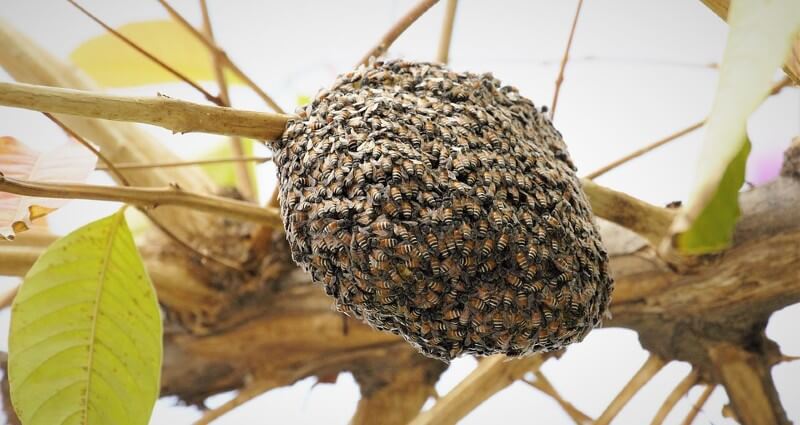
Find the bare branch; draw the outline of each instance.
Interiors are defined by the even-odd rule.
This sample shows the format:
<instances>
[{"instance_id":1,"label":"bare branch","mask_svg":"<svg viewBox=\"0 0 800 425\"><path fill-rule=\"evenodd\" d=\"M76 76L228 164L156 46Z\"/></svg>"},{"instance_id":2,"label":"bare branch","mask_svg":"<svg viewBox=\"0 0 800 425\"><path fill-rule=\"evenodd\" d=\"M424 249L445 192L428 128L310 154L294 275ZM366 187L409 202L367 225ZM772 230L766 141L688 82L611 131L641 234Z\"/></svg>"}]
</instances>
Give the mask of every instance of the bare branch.
<instances>
[{"instance_id":1,"label":"bare branch","mask_svg":"<svg viewBox=\"0 0 800 425\"><path fill-rule=\"evenodd\" d=\"M581 181L584 190L590 202L594 214L600 217L632 230L650 242L653 246L657 246L662 239L666 235L675 213L669 209L657 207L626 194L598 185L591 180L583 179Z\"/></svg>"},{"instance_id":2,"label":"bare branch","mask_svg":"<svg viewBox=\"0 0 800 425\"><path fill-rule=\"evenodd\" d=\"M657 374L665 364L663 360L656 355L651 354L647 360L620 392L612 401L595 423L597 425L608 425L642 387L647 384L651 378Z\"/></svg>"},{"instance_id":3,"label":"bare branch","mask_svg":"<svg viewBox=\"0 0 800 425\"><path fill-rule=\"evenodd\" d=\"M437 424L435 425L455 424L484 401L522 377L526 373L541 366L545 359L543 355L535 355L530 357L512 360L504 356L494 356L484 359L478 364L477 368L452 390L441 398L430 410L422 413L413 420L409 425Z\"/></svg>"},{"instance_id":4,"label":"bare branch","mask_svg":"<svg viewBox=\"0 0 800 425\"><path fill-rule=\"evenodd\" d=\"M551 107L550 116L552 120L555 116L556 108L561 86L564 79L564 71L569 60L569 56L578 20L582 6L584 0L578 0L578 3L574 17L568 40L560 66L559 72L555 84L555 89L553 99L551 103Z\"/></svg>"},{"instance_id":5,"label":"bare branch","mask_svg":"<svg viewBox=\"0 0 800 425\"><path fill-rule=\"evenodd\" d=\"M589 179L594 179L621 165L641 156L655 149L694 131L700 128L706 123L706 118L687 127L643 147L632 152L596 170L586 175L584 178Z\"/></svg>"},{"instance_id":6,"label":"bare branch","mask_svg":"<svg viewBox=\"0 0 800 425\"><path fill-rule=\"evenodd\" d=\"M454 23L458 0L447 0L445 13L437 56L437 61L443 64L447 64L449 60L449 54L453 31Z\"/></svg>"},{"instance_id":7,"label":"bare branch","mask_svg":"<svg viewBox=\"0 0 800 425\"><path fill-rule=\"evenodd\" d=\"M250 168L244 162L236 162L234 165L237 187L244 199L253 200L256 195ZM228 89L228 85L223 70L223 61L220 54L216 51L211 51L213 68L220 93L221 106L232 107ZM213 29L205 0L200 0L205 34L210 41L214 41ZM244 146L241 138L235 136L230 138L231 150L236 157L244 157Z\"/></svg>"},{"instance_id":8,"label":"bare branch","mask_svg":"<svg viewBox=\"0 0 800 425\"><path fill-rule=\"evenodd\" d=\"M196 83L143 48L126 37L114 29L92 14L73 0L66 0L71 4L92 20L123 42L134 49L171 74L188 84L203 95L209 101L221 106L222 104L219 98L211 94Z\"/></svg>"},{"instance_id":9,"label":"bare branch","mask_svg":"<svg viewBox=\"0 0 800 425\"><path fill-rule=\"evenodd\" d=\"M19 289L19 285L15 285L14 287L8 290L4 293L0 295L0 310L7 308L13 303L13 301L17 294Z\"/></svg>"},{"instance_id":10,"label":"bare branch","mask_svg":"<svg viewBox=\"0 0 800 425\"><path fill-rule=\"evenodd\" d=\"M0 242L0 258L2 258L2 263L0 263L0 275L15 276L21 277L25 275L33 264L45 250L41 247L27 246L9 242Z\"/></svg>"},{"instance_id":11,"label":"bare branch","mask_svg":"<svg viewBox=\"0 0 800 425\"><path fill-rule=\"evenodd\" d=\"M264 163L272 160L272 157L266 156L252 156L250 157L237 157L187 161L161 162L156 163L140 164L128 163L116 164L117 170L149 170L155 168L165 168L222 164L234 162L245 162ZM98 165L95 170L108 170L107 166Z\"/></svg>"},{"instance_id":12,"label":"bare branch","mask_svg":"<svg viewBox=\"0 0 800 425\"><path fill-rule=\"evenodd\" d=\"M200 419L194 422L194 425L207 425L227 413L247 402L274 388L279 387L280 383L274 380L269 379L265 379L252 382L239 391L236 396L219 407L215 409L206 411Z\"/></svg>"},{"instance_id":13,"label":"bare branch","mask_svg":"<svg viewBox=\"0 0 800 425\"><path fill-rule=\"evenodd\" d=\"M144 123L159 126L179 133L192 132L201 132L269 140L274 140L280 137L290 116L257 112L237 110L229 108L203 105L164 97L138 97L109 95L91 92L18 83L1 82L0 87L0 105L29 109L38 111L112 120Z\"/></svg>"},{"instance_id":14,"label":"bare branch","mask_svg":"<svg viewBox=\"0 0 800 425\"><path fill-rule=\"evenodd\" d=\"M378 44L371 49L356 65L368 65L370 57L379 57L386 52L393 42L422 15L429 9L439 1L437 0L422 0L395 24L389 30L381 39Z\"/></svg>"},{"instance_id":15,"label":"bare branch","mask_svg":"<svg viewBox=\"0 0 800 425\"><path fill-rule=\"evenodd\" d=\"M593 420L587 415L582 412L561 396L542 372L539 370L533 372L536 380L530 381L532 380L523 379L524 382L535 388L554 399L570 417L576 425L589 425L593 423Z\"/></svg>"},{"instance_id":16,"label":"bare branch","mask_svg":"<svg viewBox=\"0 0 800 425\"><path fill-rule=\"evenodd\" d=\"M171 205L189 207L197 211L203 211L218 214L237 219L262 222L277 226L282 226L279 213L276 209L259 207L253 204L222 197L187 192L177 188L141 188L100 186L81 184L40 183L23 181L6 177L0 175L0 191L26 196L33 196L54 198L81 199L122 202L146 208L155 208L161 205Z\"/></svg>"},{"instance_id":17,"label":"bare branch","mask_svg":"<svg viewBox=\"0 0 800 425\"><path fill-rule=\"evenodd\" d=\"M586 175L585 178L590 179L594 179L631 160L639 157L659 147L690 133L702 127L708 119L706 118L687 127L656 141L625 156L616 160L611 163L596 170ZM773 85L769 95L775 95L779 93L785 88L791 85L791 81L787 76Z\"/></svg>"},{"instance_id":18,"label":"bare branch","mask_svg":"<svg viewBox=\"0 0 800 425\"><path fill-rule=\"evenodd\" d=\"M214 54L219 55L224 62L225 66L229 69L250 88L275 112L283 114L284 110L277 105L271 97L263 90L233 62L226 52L206 36L199 31L181 15L165 0L157 0L165 9L169 15L188 30Z\"/></svg>"},{"instance_id":19,"label":"bare branch","mask_svg":"<svg viewBox=\"0 0 800 425\"><path fill-rule=\"evenodd\" d=\"M698 381L699 377L699 371L694 367L687 376L682 380L678 384L668 396L657 412L650 425L661 425L681 398L685 396L689 391Z\"/></svg>"},{"instance_id":20,"label":"bare branch","mask_svg":"<svg viewBox=\"0 0 800 425\"><path fill-rule=\"evenodd\" d=\"M682 425L692 425L692 424L700 411L710 397L715 388L715 385L707 384L704 389L697 401L692 405L692 407L682 423Z\"/></svg>"},{"instance_id":21,"label":"bare branch","mask_svg":"<svg viewBox=\"0 0 800 425\"><path fill-rule=\"evenodd\" d=\"M726 342L720 342L709 347L708 352L715 370L715 374L717 378L725 388L736 416L745 425L757 425L784 424L788 422L778 397L769 369L761 357L757 353L749 352L743 348Z\"/></svg>"}]
</instances>

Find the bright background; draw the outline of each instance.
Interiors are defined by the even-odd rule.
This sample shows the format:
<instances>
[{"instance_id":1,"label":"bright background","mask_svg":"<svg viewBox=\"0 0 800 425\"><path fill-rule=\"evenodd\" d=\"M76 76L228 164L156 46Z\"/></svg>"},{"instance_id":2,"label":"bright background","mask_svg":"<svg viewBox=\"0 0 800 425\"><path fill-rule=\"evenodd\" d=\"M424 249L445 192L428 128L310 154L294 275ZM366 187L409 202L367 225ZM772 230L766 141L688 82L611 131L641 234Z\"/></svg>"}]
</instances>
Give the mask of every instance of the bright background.
<instances>
[{"instance_id":1,"label":"bright background","mask_svg":"<svg viewBox=\"0 0 800 425\"><path fill-rule=\"evenodd\" d=\"M727 31L725 24L697 0L588 0L584 4L554 121L565 138L582 175L629 152L698 121L710 111L717 80L716 64L720 60ZM292 111L299 96L311 96L351 67L415 1L408 0L358 1L209 1L217 39L235 61L286 109ZM540 105L549 104L575 7L576 1L496 1L460 0L451 50L451 67L457 70L492 73ZM571 348L560 360L547 362L543 370L564 397L590 416L597 417L647 357L633 331L601 328ZM350 374L341 374L337 385L314 385L314 378L265 394L219 420L218 424L263 423L348 423L360 394ZM599 178L599 182L656 204L685 199L691 187L702 129ZM0 16L62 59L90 37L102 34L102 29L61 0L0 0ZM800 131L800 90L789 89L765 102L751 119L748 128L753 145L747 180L758 185L776 176L783 150ZM553 401L523 383L516 383L487 401L463 420L464 425L509 422L558 424L571 422ZM614 424L647 424L671 389L689 372L689 364L674 362L663 369L621 412ZM11 135L36 148L44 150L64 142L66 136L39 114L0 107L0 135ZM390 48L389 56L416 60L432 60L436 54L445 1L428 12ZM155 1L85 0L82 4L113 26L168 17ZM53 230L61 234L116 210L116 204L75 201L49 218ZM796 324L800 319L800 304L774 314L767 331L787 355L800 355L800 340ZM800 361L776 366L772 372L790 419L800 422ZM195 156L220 138L204 135L175 136L162 129L147 128L178 153ZM168 398L158 402L152 424L187 424L201 415L196 409L176 405L176 400ZM202 102L201 96L179 83L119 90L118 93L152 95L159 93ZM694 424L726 424L734 422L720 416L727 399L723 390L717 388ZM472 357L455 360L436 386L440 394L446 393L477 365ZM245 88L235 86L231 92L235 107L264 110L262 102ZM667 423L680 423L700 393L698 386L678 403ZM262 198L268 196L275 181L273 165L265 164L258 169ZM197 1L173 0L172 4L195 24L201 23ZM0 348L5 349L8 311L0 312ZM234 394L211 397L209 407L218 406ZM0 291L11 287L17 280L0 277ZM94 173L91 183L111 182L104 174ZM11 80L0 69L0 80Z\"/></svg>"}]
</instances>

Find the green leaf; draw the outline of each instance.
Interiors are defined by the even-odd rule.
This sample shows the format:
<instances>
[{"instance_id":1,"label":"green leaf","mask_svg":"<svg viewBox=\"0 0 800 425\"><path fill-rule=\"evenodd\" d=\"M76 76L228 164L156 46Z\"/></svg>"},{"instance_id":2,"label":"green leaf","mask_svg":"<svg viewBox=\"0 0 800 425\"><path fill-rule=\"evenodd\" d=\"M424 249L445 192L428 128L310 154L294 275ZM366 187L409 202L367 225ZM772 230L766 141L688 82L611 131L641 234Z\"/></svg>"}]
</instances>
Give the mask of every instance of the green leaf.
<instances>
[{"instance_id":1,"label":"green leaf","mask_svg":"<svg viewBox=\"0 0 800 425\"><path fill-rule=\"evenodd\" d=\"M731 242L733 230L740 215L740 209L738 203L739 191L745 181L745 171L747 159L751 149L751 143L748 140L726 170L716 192L707 205L687 231L677 235L677 244L682 252L693 255L709 253L725 249Z\"/></svg>"},{"instance_id":2,"label":"green leaf","mask_svg":"<svg viewBox=\"0 0 800 425\"><path fill-rule=\"evenodd\" d=\"M158 395L162 352L162 323L155 293L121 211L113 215L87 225L54 242L30 269L12 306L8 372L13 406L24 425L93 424L146 425Z\"/></svg>"},{"instance_id":3,"label":"green leaf","mask_svg":"<svg viewBox=\"0 0 800 425\"><path fill-rule=\"evenodd\" d=\"M748 117L761 103L769 93L773 77L789 53L793 37L800 29L800 0L737 0L732 3L728 18L730 30L721 66L719 83L714 103L707 127L699 162L695 189L673 224L671 233L676 247L687 254L712 252L723 249L730 243L738 211L738 196L729 196L738 189L735 178L745 165L734 164L747 155L746 142L746 126ZM696 223L703 216L705 223ZM681 236L686 232L692 235Z\"/></svg>"}]
</instances>

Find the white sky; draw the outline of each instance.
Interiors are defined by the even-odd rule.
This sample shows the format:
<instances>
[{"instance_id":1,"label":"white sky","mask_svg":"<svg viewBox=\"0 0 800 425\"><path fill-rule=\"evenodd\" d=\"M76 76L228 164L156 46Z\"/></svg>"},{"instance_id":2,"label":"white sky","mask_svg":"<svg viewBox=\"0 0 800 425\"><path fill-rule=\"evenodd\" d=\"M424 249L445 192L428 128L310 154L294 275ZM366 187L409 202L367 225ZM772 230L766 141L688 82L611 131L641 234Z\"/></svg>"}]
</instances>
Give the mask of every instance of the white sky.
<instances>
[{"instance_id":1,"label":"white sky","mask_svg":"<svg viewBox=\"0 0 800 425\"><path fill-rule=\"evenodd\" d=\"M564 135L580 175L703 118L711 108L718 72L708 65L720 60L726 37L726 26L697 0L587 0L584 5L554 122ZM236 62L290 112L298 96L314 94L357 61L394 21L416 2L411 0L357 1L211 1L210 6L218 41ZM540 105L549 103L576 1L493 1L463 0L459 4L451 53L451 65L455 70L490 71ZM561 360L548 362L543 369L563 396L589 415L596 417L646 358L633 331L604 328L593 332L584 342L573 346ZM220 424L261 423L346 423L353 414L359 391L350 374L342 374L337 384L313 386L313 378L266 394L216 422ZM698 131L600 178L599 182L657 204L684 199L690 190L702 131ZM103 31L64 2L52 0L0 0L0 15L62 59L86 39ZM800 91L794 88L768 100L749 122L749 134L754 145L748 177L754 180L763 164L775 163L793 136L800 134ZM526 385L517 383L487 401L463 420L464 425L505 422L570 423L555 403ZM689 365L675 362L667 366L621 412L614 424L648 423L669 391L688 373ZM37 113L1 108L0 135L10 135L43 150L63 142L64 136ZM390 50L390 56L418 60L434 59L444 6L436 6L399 39ZM167 17L155 1L86 0L81 3L112 25ZM54 230L62 233L116 210L114 203L73 202L50 217ZM796 324L800 318L800 304L774 314L767 332L788 355L800 355L800 344ZM800 361L772 369L789 418L800 422ZM194 154L219 138L203 135L172 136L167 130L149 129L182 155ZM197 410L174 406L174 400L161 400L154 414L152 424L182 424L200 417ZM476 366L473 358L455 361L436 387L443 395ZM720 412L727 397L718 388L694 424L727 424ZM158 92L201 102L202 98L183 85L168 84L120 91L148 95ZM241 87L233 90L234 106L251 109L264 109L258 98ZM679 424L700 392L696 387L678 405L666 423ZM193 23L201 22L196 1L171 1ZM258 170L263 194L270 193L276 177L269 163ZM219 405L231 394L214 397L208 404ZM14 280L0 277L0 290L10 286ZM106 176L96 173L91 182L108 183ZM2 327L7 328L7 312L2 312ZM1 70L0 80L10 80Z\"/></svg>"}]
</instances>

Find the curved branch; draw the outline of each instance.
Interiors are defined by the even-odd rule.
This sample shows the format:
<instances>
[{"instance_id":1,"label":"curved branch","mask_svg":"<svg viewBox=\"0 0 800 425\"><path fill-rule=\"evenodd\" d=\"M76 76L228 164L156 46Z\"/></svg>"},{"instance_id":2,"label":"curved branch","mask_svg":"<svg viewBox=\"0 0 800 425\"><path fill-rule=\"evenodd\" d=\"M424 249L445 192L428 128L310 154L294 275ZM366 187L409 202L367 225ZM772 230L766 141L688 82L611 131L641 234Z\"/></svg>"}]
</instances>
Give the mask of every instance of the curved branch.
<instances>
[{"instance_id":1,"label":"curved branch","mask_svg":"<svg viewBox=\"0 0 800 425\"><path fill-rule=\"evenodd\" d=\"M612 401L601 415L595 422L595 425L608 425L642 387L654 376L662 369L665 363L661 358L652 353L648 359Z\"/></svg>"},{"instance_id":2,"label":"curved branch","mask_svg":"<svg viewBox=\"0 0 800 425\"><path fill-rule=\"evenodd\" d=\"M418 4L405 15L394 25L390 29L381 39L378 44L371 49L359 62L356 66L361 65L367 65L371 57L378 57L385 53L394 41L421 16L429 9L439 1L437 0L421 0Z\"/></svg>"}]
</instances>

